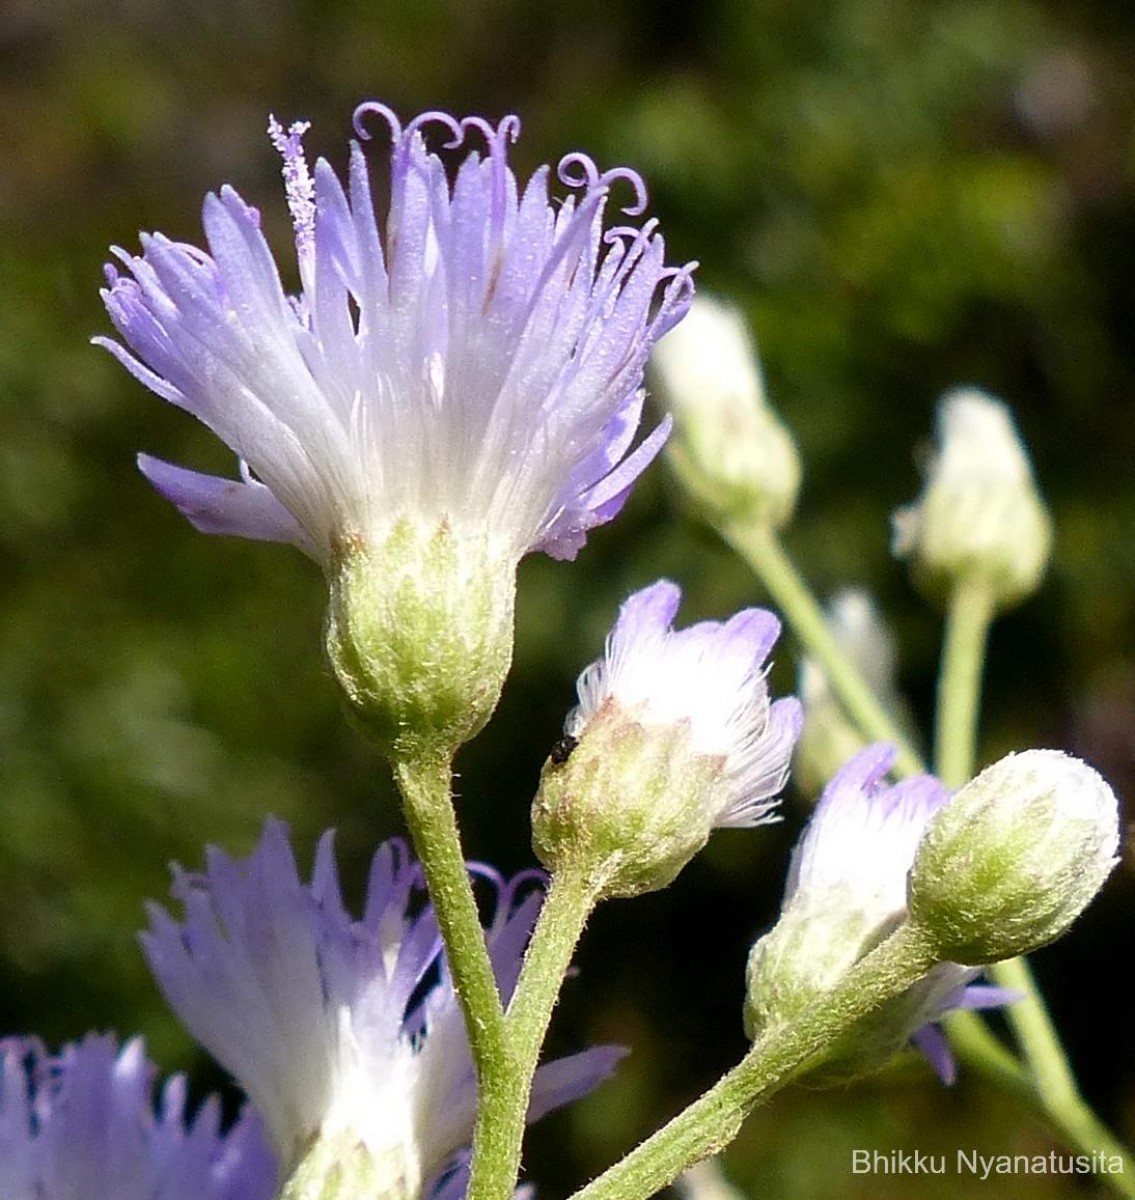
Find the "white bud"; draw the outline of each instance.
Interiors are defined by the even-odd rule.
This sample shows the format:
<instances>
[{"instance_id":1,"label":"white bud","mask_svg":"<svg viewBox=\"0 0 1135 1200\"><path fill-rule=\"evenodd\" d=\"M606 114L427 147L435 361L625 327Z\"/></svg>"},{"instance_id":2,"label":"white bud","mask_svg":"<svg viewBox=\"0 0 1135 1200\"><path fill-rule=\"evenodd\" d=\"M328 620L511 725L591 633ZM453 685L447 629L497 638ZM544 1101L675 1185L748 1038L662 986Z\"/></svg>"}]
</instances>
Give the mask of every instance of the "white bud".
<instances>
[{"instance_id":1,"label":"white bud","mask_svg":"<svg viewBox=\"0 0 1135 1200\"><path fill-rule=\"evenodd\" d=\"M835 595L826 609L827 624L844 655L855 665L882 706L896 717L901 727L914 738L914 722L897 682L897 650L894 636L867 590L848 587ZM839 768L869 743L848 716L821 665L810 657L803 658L799 676L799 695L804 708L804 725L794 758L794 782L805 795L814 796Z\"/></svg>"},{"instance_id":2,"label":"white bud","mask_svg":"<svg viewBox=\"0 0 1135 1200\"><path fill-rule=\"evenodd\" d=\"M698 292L684 320L655 347L652 362L663 402L674 418L674 430L667 448L668 459L687 492L707 510L711 519L750 520L781 527L791 517L799 488L801 472L798 454L791 435L767 403L763 379L753 341L742 315L732 306Z\"/></svg>"},{"instance_id":3,"label":"white bud","mask_svg":"<svg viewBox=\"0 0 1135 1200\"><path fill-rule=\"evenodd\" d=\"M910 558L917 579L933 592L947 592L961 579L977 579L991 588L999 607L1008 607L1036 590L1051 556L1051 522L1035 485L1029 460L1006 405L972 387L945 394L938 410L938 452L930 463L926 486L918 502L894 513L894 554Z\"/></svg>"},{"instance_id":4,"label":"white bud","mask_svg":"<svg viewBox=\"0 0 1135 1200\"><path fill-rule=\"evenodd\" d=\"M1059 937L1095 896L1117 862L1118 805L1110 786L1092 769L1077 759L1055 750L1032 750L1003 757L960 790L932 819L916 855L909 882L909 907L912 919L932 934L942 957L966 964L981 964L1025 954Z\"/></svg>"}]
</instances>

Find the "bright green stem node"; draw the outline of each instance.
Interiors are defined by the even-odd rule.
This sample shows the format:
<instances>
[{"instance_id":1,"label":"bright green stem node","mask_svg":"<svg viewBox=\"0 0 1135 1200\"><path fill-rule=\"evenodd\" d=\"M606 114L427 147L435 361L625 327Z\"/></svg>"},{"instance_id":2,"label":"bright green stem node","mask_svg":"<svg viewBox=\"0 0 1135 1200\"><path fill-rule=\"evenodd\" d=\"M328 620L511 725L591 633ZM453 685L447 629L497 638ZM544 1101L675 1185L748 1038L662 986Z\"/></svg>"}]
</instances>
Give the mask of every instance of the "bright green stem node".
<instances>
[{"instance_id":1,"label":"bright green stem node","mask_svg":"<svg viewBox=\"0 0 1135 1200\"><path fill-rule=\"evenodd\" d=\"M824 1050L861 1019L923 978L936 962L932 951L915 927L904 925L859 963L808 1012L787 1023L770 1027L754 1044L744 1059L709 1091L603 1175L575 1194L572 1200L642 1200L668 1185L686 1168L728 1146L755 1105L786 1084L804 1068L820 1060Z\"/></svg>"},{"instance_id":2,"label":"bright green stem node","mask_svg":"<svg viewBox=\"0 0 1135 1200\"><path fill-rule=\"evenodd\" d=\"M786 554L774 529L766 524L736 523L723 526L721 532L759 578L807 652L822 668L849 715L869 739L891 742L898 750L897 769L904 775L918 774L924 769L918 754L843 651L830 629L822 609Z\"/></svg>"},{"instance_id":3,"label":"bright green stem node","mask_svg":"<svg viewBox=\"0 0 1135 1200\"><path fill-rule=\"evenodd\" d=\"M497 703L512 656L516 563L480 533L468 533L445 520L434 526L403 516L380 542L360 539L342 545L331 568L325 639L329 660L353 713L389 756L403 759L441 746L452 752L482 729Z\"/></svg>"},{"instance_id":4,"label":"bright green stem node","mask_svg":"<svg viewBox=\"0 0 1135 1200\"><path fill-rule=\"evenodd\" d=\"M531 1084L551 1015L578 940L598 897L598 885L583 873L566 870L554 876L524 960L523 967L506 1016L506 1029L512 1060L511 1074L499 1089L483 1097L478 1117L473 1164L467 1200L510 1200L518 1175Z\"/></svg>"}]
</instances>

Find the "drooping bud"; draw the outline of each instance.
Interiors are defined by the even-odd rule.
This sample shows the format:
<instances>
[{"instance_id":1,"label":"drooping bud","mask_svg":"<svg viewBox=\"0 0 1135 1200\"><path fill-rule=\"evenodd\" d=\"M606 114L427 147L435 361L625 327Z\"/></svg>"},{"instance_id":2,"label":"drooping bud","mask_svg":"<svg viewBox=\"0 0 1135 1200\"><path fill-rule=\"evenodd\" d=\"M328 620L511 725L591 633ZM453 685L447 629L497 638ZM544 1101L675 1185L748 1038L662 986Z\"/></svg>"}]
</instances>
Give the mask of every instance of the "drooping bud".
<instances>
[{"instance_id":1,"label":"drooping bud","mask_svg":"<svg viewBox=\"0 0 1135 1200\"><path fill-rule=\"evenodd\" d=\"M516 563L494 547L486 535L455 530L448 520L435 527L404 517L380 545L345 546L331 575L325 635L328 656L353 712L387 752L400 756L426 748L452 752L480 731L496 706L512 656Z\"/></svg>"},{"instance_id":2,"label":"drooping bud","mask_svg":"<svg viewBox=\"0 0 1135 1200\"><path fill-rule=\"evenodd\" d=\"M906 919L906 878L924 830L949 795L936 778L921 775L890 786L885 779L896 755L892 747L878 743L857 754L831 779L792 857L780 920L752 949L747 968L746 1031L754 1040L770 1029L788 1025L824 1003L824 996ZM924 1051L944 1081L953 1078L953 1063L946 1046L934 1037L934 1022L953 1007L989 1007L1006 1002L1005 992L972 984L979 970L941 961L923 979L848 1030L828 1048L824 1062L808 1073L811 1084L837 1083L877 1069L910 1041Z\"/></svg>"},{"instance_id":3,"label":"drooping bud","mask_svg":"<svg viewBox=\"0 0 1135 1200\"><path fill-rule=\"evenodd\" d=\"M588 875L601 898L635 895L666 886L706 842L713 827L754 825L769 819L783 785L800 722L799 706L793 698L770 702L764 664L780 629L775 615L760 609L744 610L725 623L703 622L676 633L671 627L681 596L676 585L663 580L633 595L622 607L602 658L583 671L578 682L579 703L565 722L565 736L545 765L533 810L534 847L541 860L553 873L570 868Z\"/></svg>"},{"instance_id":4,"label":"drooping bud","mask_svg":"<svg viewBox=\"0 0 1135 1200\"><path fill-rule=\"evenodd\" d=\"M1050 519L1035 485L1029 460L1006 405L977 389L967 388L945 394L938 410L938 451L930 464L926 486L918 502L894 513L894 553L910 559L915 578L933 594L946 594L961 580L977 580L989 587L999 608L1008 607L1035 591L1049 562L1052 535Z\"/></svg>"},{"instance_id":5,"label":"drooping bud","mask_svg":"<svg viewBox=\"0 0 1135 1200\"><path fill-rule=\"evenodd\" d=\"M968 964L989 963L1031 952L1060 936L1095 896L1117 862L1118 812L1116 797L1102 777L1081 761L1055 750L1032 750L1006 756L962 788L931 822L914 861L909 888L911 917L932 935L943 956Z\"/></svg>"},{"instance_id":6,"label":"drooping bud","mask_svg":"<svg viewBox=\"0 0 1135 1200\"><path fill-rule=\"evenodd\" d=\"M747 325L737 309L701 292L695 298L683 323L655 348L652 361L664 405L674 415L674 431L667 448L668 459L683 487L714 523L726 520L783 526L793 513L801 477L800 459L790 433L767 402L760 365Z\"/></svg>"}]
</instances>

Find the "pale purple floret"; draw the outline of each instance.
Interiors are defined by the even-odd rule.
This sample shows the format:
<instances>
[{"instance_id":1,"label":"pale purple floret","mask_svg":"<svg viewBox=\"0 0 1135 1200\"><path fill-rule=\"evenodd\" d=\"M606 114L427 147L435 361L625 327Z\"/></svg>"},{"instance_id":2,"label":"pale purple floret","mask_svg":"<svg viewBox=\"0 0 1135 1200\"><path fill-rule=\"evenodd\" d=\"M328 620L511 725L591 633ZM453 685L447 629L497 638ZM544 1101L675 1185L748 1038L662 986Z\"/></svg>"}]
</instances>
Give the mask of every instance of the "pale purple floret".
<instances>
[{"instance_id":1,"label":"pale purple floret","mask_svg":"<svg viewBox=\"0 0 1135 1200\"><path fill-rule=\"evenodd\" d=\"M579 704L568 716L564 730L580 739L590 721L607 703L614 703L630 717L646 725L667 726L683 723L689 728L692 752L723 759L721 785L715 792L711 824L720 827L746 827L770 819L788 775L793 750L803 720L800 705L794 697L772 702L766 680L767 660L781 629L775 614L759 608L745 609L725 622L703 621L676 632L672 627L682 596L678 586L664 579L637 592L624 602L606 643L604 655L581 673L577 685Z\"/></svg>"},{"instance_id":2,"label":"pale purple floret","mask_svg":"<svg viewBox=\"0 0 1135 1200\"><path fill-rule=\"evenodd\" d=\"M142 938L147 958L168 1001L194 1036L236 1077L264 1117L273 1144L288 1169L314 1136L350 1131L391 1176L385 1182L412 1195L446 1184L460 1152L471 1140L476 1100L476 1081L462 1019L442 954L434 912L425 903L421 871L400 841L386 842L373 858L362 919L354 920L342 903L330 832L319 841L311 884L301 883L284 824L269 820L255 851L244 861L210 849L204 875L175 870L172 892L185 908L184 922L175 921L161 906L150 905L150 929ZM542 876L530 871L507 881L486 867L475 871L496 895L487 937L501 993L507 999L516 983L522 956L542 899ZM536 1073L529 1120L587 1093L610 1073L623 1051L605 1046L543 1065Z\"/></svg>"},{"instance_id":3,"label":"pale purple floret","mask_svg":"<svg viewBox=\"0 0 1135 1200\"><path fill-rule=\"evenodd\" d=\"M166 1082L154 1106L155 1067L147 1061L141 1041L135 1038L120 1049L114 1037L93 1034L51 1056L36 1038L11 1038L0 1041L0 1195L6 1200L223 1200L272 1200L277 1190L277 1166L255 1114L248 1109L228 1133L222 1133L219 1102L213 1096L189 1117L185 1077L176 1075Z\"/></svg>"},{"instance_id":4,"label":"pale purple floret","mask_svg":"<svg viewBox=\"0 0 1135 1200\"><path fill-rule=\"evenodd\" d=\"M788 909L799 892L807 904L809 896L838 889L845 907L857 907L871 916L879 933L887 932L906 916L907 880L921 837L933 815L951 795L935 776L921 775L890 784L886 780L897 756L893 746L877 743L856 754L829 782L791 859L783 907ZM953 1082L956 1068L947 1042L937 1022L951 1010L1001 1007L1019 997L1013 990L972 983L983 969L941 962L907 994L911 1041L927 1058L945 1084Z\"/></svg>"},{"instance_id":5,"label":"pale purple floret","mask_svg":"<svg viewBox=\"0 0 1135 1200\"><path fill-rule=\"evenodd\" d=\"M354 125L363 140L368 116L384 120L392 133L390 200L384 219L376 215L362 146L353 142L346 188L322 158L310 172L300 144L307 125L269 126L280 154L295 234L300 294L288 297L255 211L228 185L204 201L206 252L159 235L143 235L140 258L117 248L102 296L123 343L96 337L146 386L207 424L244 463L240 480L221 480L144 458L143 472L202 531L295 543L326 566L338 546L379 538L405 515L485 532L514 561L532 549L574 558L589 529L613 518L668 434L668 419L631 450L642 415L644 366L653 343L683 316L692 290L690 267L668 268L655 222L603 231L604 211L611 186L625 180L636 194L626 213L639 216L646 204L641 178L625 168L601 173L584 154L565 156L558 176L573 192L559 204L549 198L549 169L541 166L522 189L507 162L520 122L510 115L495 126L480 118L426 112L403 126L388 108L372 101L356 109ZM468 152L452 180L421 134L427 124L441 125L455 151L471 136L483 137L485 150Z\"/></svg>"}]
</instances>

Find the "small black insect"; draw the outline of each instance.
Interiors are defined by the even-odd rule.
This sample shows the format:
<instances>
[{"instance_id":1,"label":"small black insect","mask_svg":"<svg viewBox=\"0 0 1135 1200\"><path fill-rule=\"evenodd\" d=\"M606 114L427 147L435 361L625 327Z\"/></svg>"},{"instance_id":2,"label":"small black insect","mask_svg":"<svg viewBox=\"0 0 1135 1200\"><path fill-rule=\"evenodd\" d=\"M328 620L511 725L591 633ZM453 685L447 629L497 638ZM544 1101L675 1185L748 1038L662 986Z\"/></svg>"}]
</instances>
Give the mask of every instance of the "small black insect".
<instances>
[{"instance_id":1,"label":"small black insect","mask_svg":"<svg viewBox=\"0 0 1135 1200\"><path fill-rule=\"evenodd\" d=\"M561 765L566 762L578 744L578 739L569 734L565 734L553 746L549 756L553 765Z\"/></svg>"}]
</instances>

